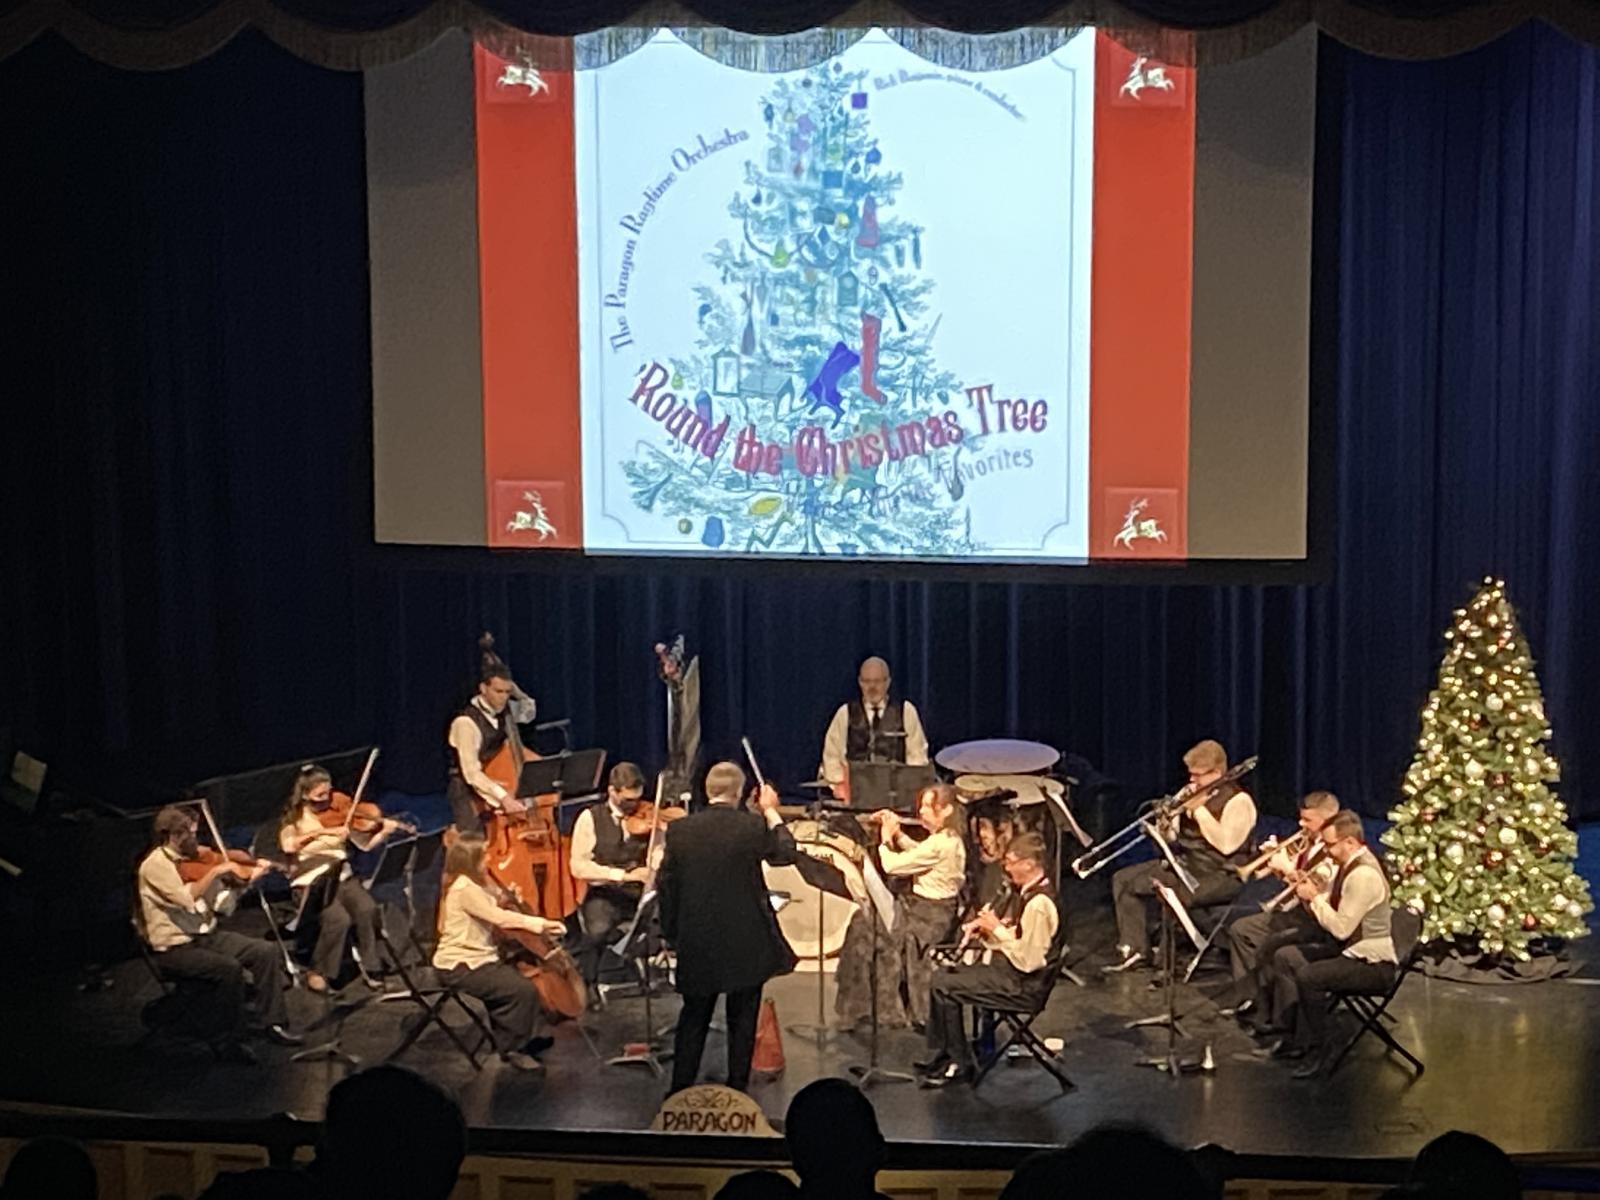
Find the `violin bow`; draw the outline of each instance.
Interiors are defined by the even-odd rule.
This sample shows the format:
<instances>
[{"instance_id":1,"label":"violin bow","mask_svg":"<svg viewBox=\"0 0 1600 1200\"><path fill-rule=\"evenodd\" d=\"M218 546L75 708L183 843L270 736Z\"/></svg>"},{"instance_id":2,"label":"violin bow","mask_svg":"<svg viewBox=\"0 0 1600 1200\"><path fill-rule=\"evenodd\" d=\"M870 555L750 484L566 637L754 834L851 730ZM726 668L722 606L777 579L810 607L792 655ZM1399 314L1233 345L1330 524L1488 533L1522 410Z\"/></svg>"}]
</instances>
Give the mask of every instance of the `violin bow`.
<instances>
[{"instance_id":1,"label":"violin bow","mask_svg":"<svg viewBox=\"0 0 1600 1200\"><path fill-rule=\"evenodd\" d=\"M662 835L665 827L662 821L662 805L666 775L665 770L657 773L656 791L652 819L651 831L647 839L645 865L651 876L644 889L647 893L654 890L655 876L655 869L652 865L658 837Z\"/></svg>"},{"instance_id":2,"label":"violin bow","mask_svg":"<svg viewBox=\"0 0 1600 1200\"><path fill-rule=\"evenodd\" d=\"M347 837L351 833L354 817L380 751L375 745L369 752L356 788L352 796L351 803L344 822L344 832Z\"/></svg>"},{"instance_id":3,"label":"violin bow","mask_svg":"<svg viewBox=\"0 0 1600 1200\"><path fill-rule=\"evenodd\" d=\"M256 897L282 955L287 973L292 981L299 982L301 967L294 960L262 891L258 888L248 888ZM206 797L200 796L198 800L199 807L219 853L225 856L227 851L220 829Z\"/></svg>"}]
</instances>

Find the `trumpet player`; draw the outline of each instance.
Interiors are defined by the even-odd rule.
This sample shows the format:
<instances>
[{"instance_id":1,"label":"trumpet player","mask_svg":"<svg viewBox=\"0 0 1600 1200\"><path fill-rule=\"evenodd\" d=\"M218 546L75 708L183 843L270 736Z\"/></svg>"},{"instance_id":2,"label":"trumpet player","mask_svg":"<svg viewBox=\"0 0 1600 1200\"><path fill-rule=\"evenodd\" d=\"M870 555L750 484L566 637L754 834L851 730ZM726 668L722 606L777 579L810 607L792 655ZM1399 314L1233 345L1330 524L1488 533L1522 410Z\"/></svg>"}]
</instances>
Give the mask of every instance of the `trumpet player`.
<instances>
[{"instance_id":1,"label":"trumpet player","mask_svg":"<svg viewBox=\"0 0 1600 1200\"><path fill-rule=\"evenodd\" d=\"M1322 943L1281 946L1270 959L1263 999L1272 1019L1290 1031L1290 1038L1266 1053L1279 1058L1304 1058L1303 1064L1293 1072L1296 1078L1310 1078L1327 1067L1331 1050L1329 996L1340 991L1379 991L1392 982L1397 960L1391 925L1391 891L1382 866L1366 845L1360 816L1348 810L1340 810L1323 827L1318 835L1335 870L1325 888L1309 878L1296 883L1296 896L1326 936Z\"/></svg>"},{"instance_id":2,"label":"trumpet player","mask_svg":"<svg viewBox=\"0 0 1600 1200\"><path fill-rule=\"evenodd\" d=\"M1319 790L1305 794L1298 807L1299 832L1283 843L1273 847L1252 878L1269 877L1281 882L1283 887L1263 911L1242 917L1231 924L1227 932L1236 1003L1232 1011L1243 1018L1256 1007L1259 985L1258 970L1281 946L1317 940L1322 929L1293 894L1293 884L1306 876L1324 882L1333 872L1319 833L1341 806L1334 793Z\"/></svg>"},{"instance_id":3,"label":"trumpet player","mask_svg":"<svg viewBox=\"0 0 1600 1200\"><path fill-rule=\"evenodd\" d=\"M1174 798L1180 805L1171 849L1197 882L1192 894L1180 884L1163 858L1128 866L1113 874L1112 889L1119 939L1115 962L1101 969L1110 974L1149 964L1152 957L1150 927L1157 910L1156 883L1177 890L1189 910L1229 905L1243 887L1237 868L1245 864L1257 814L1251 795L1234 783L1221 783L1228 769L1225 749L1219 742L1207 739L1195 744L1183 757L1189 781Z\"/></svg>"}]
</instances>

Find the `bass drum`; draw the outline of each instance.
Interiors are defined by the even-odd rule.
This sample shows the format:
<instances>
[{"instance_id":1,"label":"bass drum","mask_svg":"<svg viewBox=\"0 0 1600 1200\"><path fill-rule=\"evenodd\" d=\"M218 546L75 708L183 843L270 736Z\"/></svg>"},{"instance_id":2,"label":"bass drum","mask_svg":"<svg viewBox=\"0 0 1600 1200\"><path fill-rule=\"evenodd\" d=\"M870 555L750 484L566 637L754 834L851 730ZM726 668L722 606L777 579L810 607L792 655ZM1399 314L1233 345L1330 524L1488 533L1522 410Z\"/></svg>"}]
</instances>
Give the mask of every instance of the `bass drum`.
<instances>
[{"instance_id":1,"label":"bass drum","mask_svg":"<svg viewBox=\"0 0 1600 1200\"><path fill-rule=\"evenodd\" d=\"M776 914L780 928L800 962L798 970L806 970L808 959L814 969L821 941L821 953L827 960L836 957L842 948L850 921L867 894L861 870L852 857L830 842L817 840L819 833L814 822L802 821L792 824L799 851L812 856L838 869L851 895L850 899L809 884L796 866L764 864L763 869L768 890L788 895L788 903Z\"/></svg>"}]
</instances>

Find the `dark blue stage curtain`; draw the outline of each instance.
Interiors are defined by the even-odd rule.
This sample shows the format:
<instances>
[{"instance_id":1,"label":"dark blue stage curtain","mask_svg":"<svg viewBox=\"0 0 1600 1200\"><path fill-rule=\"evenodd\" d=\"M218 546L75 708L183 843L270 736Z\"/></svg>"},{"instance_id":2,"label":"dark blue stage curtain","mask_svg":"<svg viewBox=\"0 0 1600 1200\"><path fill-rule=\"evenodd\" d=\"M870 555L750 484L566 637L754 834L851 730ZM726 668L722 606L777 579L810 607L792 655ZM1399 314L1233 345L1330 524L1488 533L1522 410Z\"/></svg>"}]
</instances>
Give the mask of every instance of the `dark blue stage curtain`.
<instances>
[{"instance_id":1,"label":"dark blue stage curtain","mask_svg":"<svg viewBox=\"0 0 1600 1200\"><path fill-rule=\"evenodd\" d=\"M491 627L547 716L571 716L579 741L658 764L664 715L649 646L679 628L703 655L706 750L727 755L749 733L768 772L789 783L812 775L824 724L868 651L888 656L901 689L921 705L935 744L995 733L1040 738L1089 758L1140 796L1174 779L1180 750L1202 735L1263 757L1257 789L1269 811L1288 812L1294 791L1328 785L1365 812L1380 813L1397 793L1450 610L1486 571L1505 575L1535 647L1574 807L1600 816L1582 777L1600 778L1600 704L1589 702L1600 640L1585 634L1600 585L1600 426L1599 55L1536 25L1461 59L1402 65L1323 46L1315 365L1337 428L1334 577L1315 587L1023 584L711 577L663 567L571 576L490 554L370 545L370 393L360 79L302 64L252 34L203 63L168 74L115 73L45 39L0 66L1 386L6 397L0 499L5 568L0 594L1 726L114 795L144 772L172 780L381 739L388 785L419 792L441 786L445 718L470 685L476 633Z\"/></svg>"}]
</instances>

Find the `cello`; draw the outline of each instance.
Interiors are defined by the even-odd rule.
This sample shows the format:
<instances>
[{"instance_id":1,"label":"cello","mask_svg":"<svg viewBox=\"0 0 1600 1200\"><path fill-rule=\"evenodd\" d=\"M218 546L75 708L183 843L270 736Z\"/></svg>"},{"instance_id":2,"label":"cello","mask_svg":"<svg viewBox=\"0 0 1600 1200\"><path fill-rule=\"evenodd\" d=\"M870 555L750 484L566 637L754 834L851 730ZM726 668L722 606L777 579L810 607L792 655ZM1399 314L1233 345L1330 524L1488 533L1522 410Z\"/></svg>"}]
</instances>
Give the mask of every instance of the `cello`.
<instances>
[{"instance_id":1,"label":"cello","mask_svg":"<svg viewBox=\"0 0 1600 1200\"><path fill-rule=\"evenodd\" d=\"M485 871L503 890L531 908L534 914L554 919L566 916L575 907L573 884L554 812L559 797L553 793L532 798L532 804L518 794L522 766L540 756L523 746L517 722L508 715L506 741L483 766L484 773L506 791L507 801L499 810L479 801L479 813L488 843ZM509 674L509 668L495 652L493 636L487 632L478 640L485 666L493 666ZM524 697L513 681L513 698Z\"/></svg>"}]
</instances>

